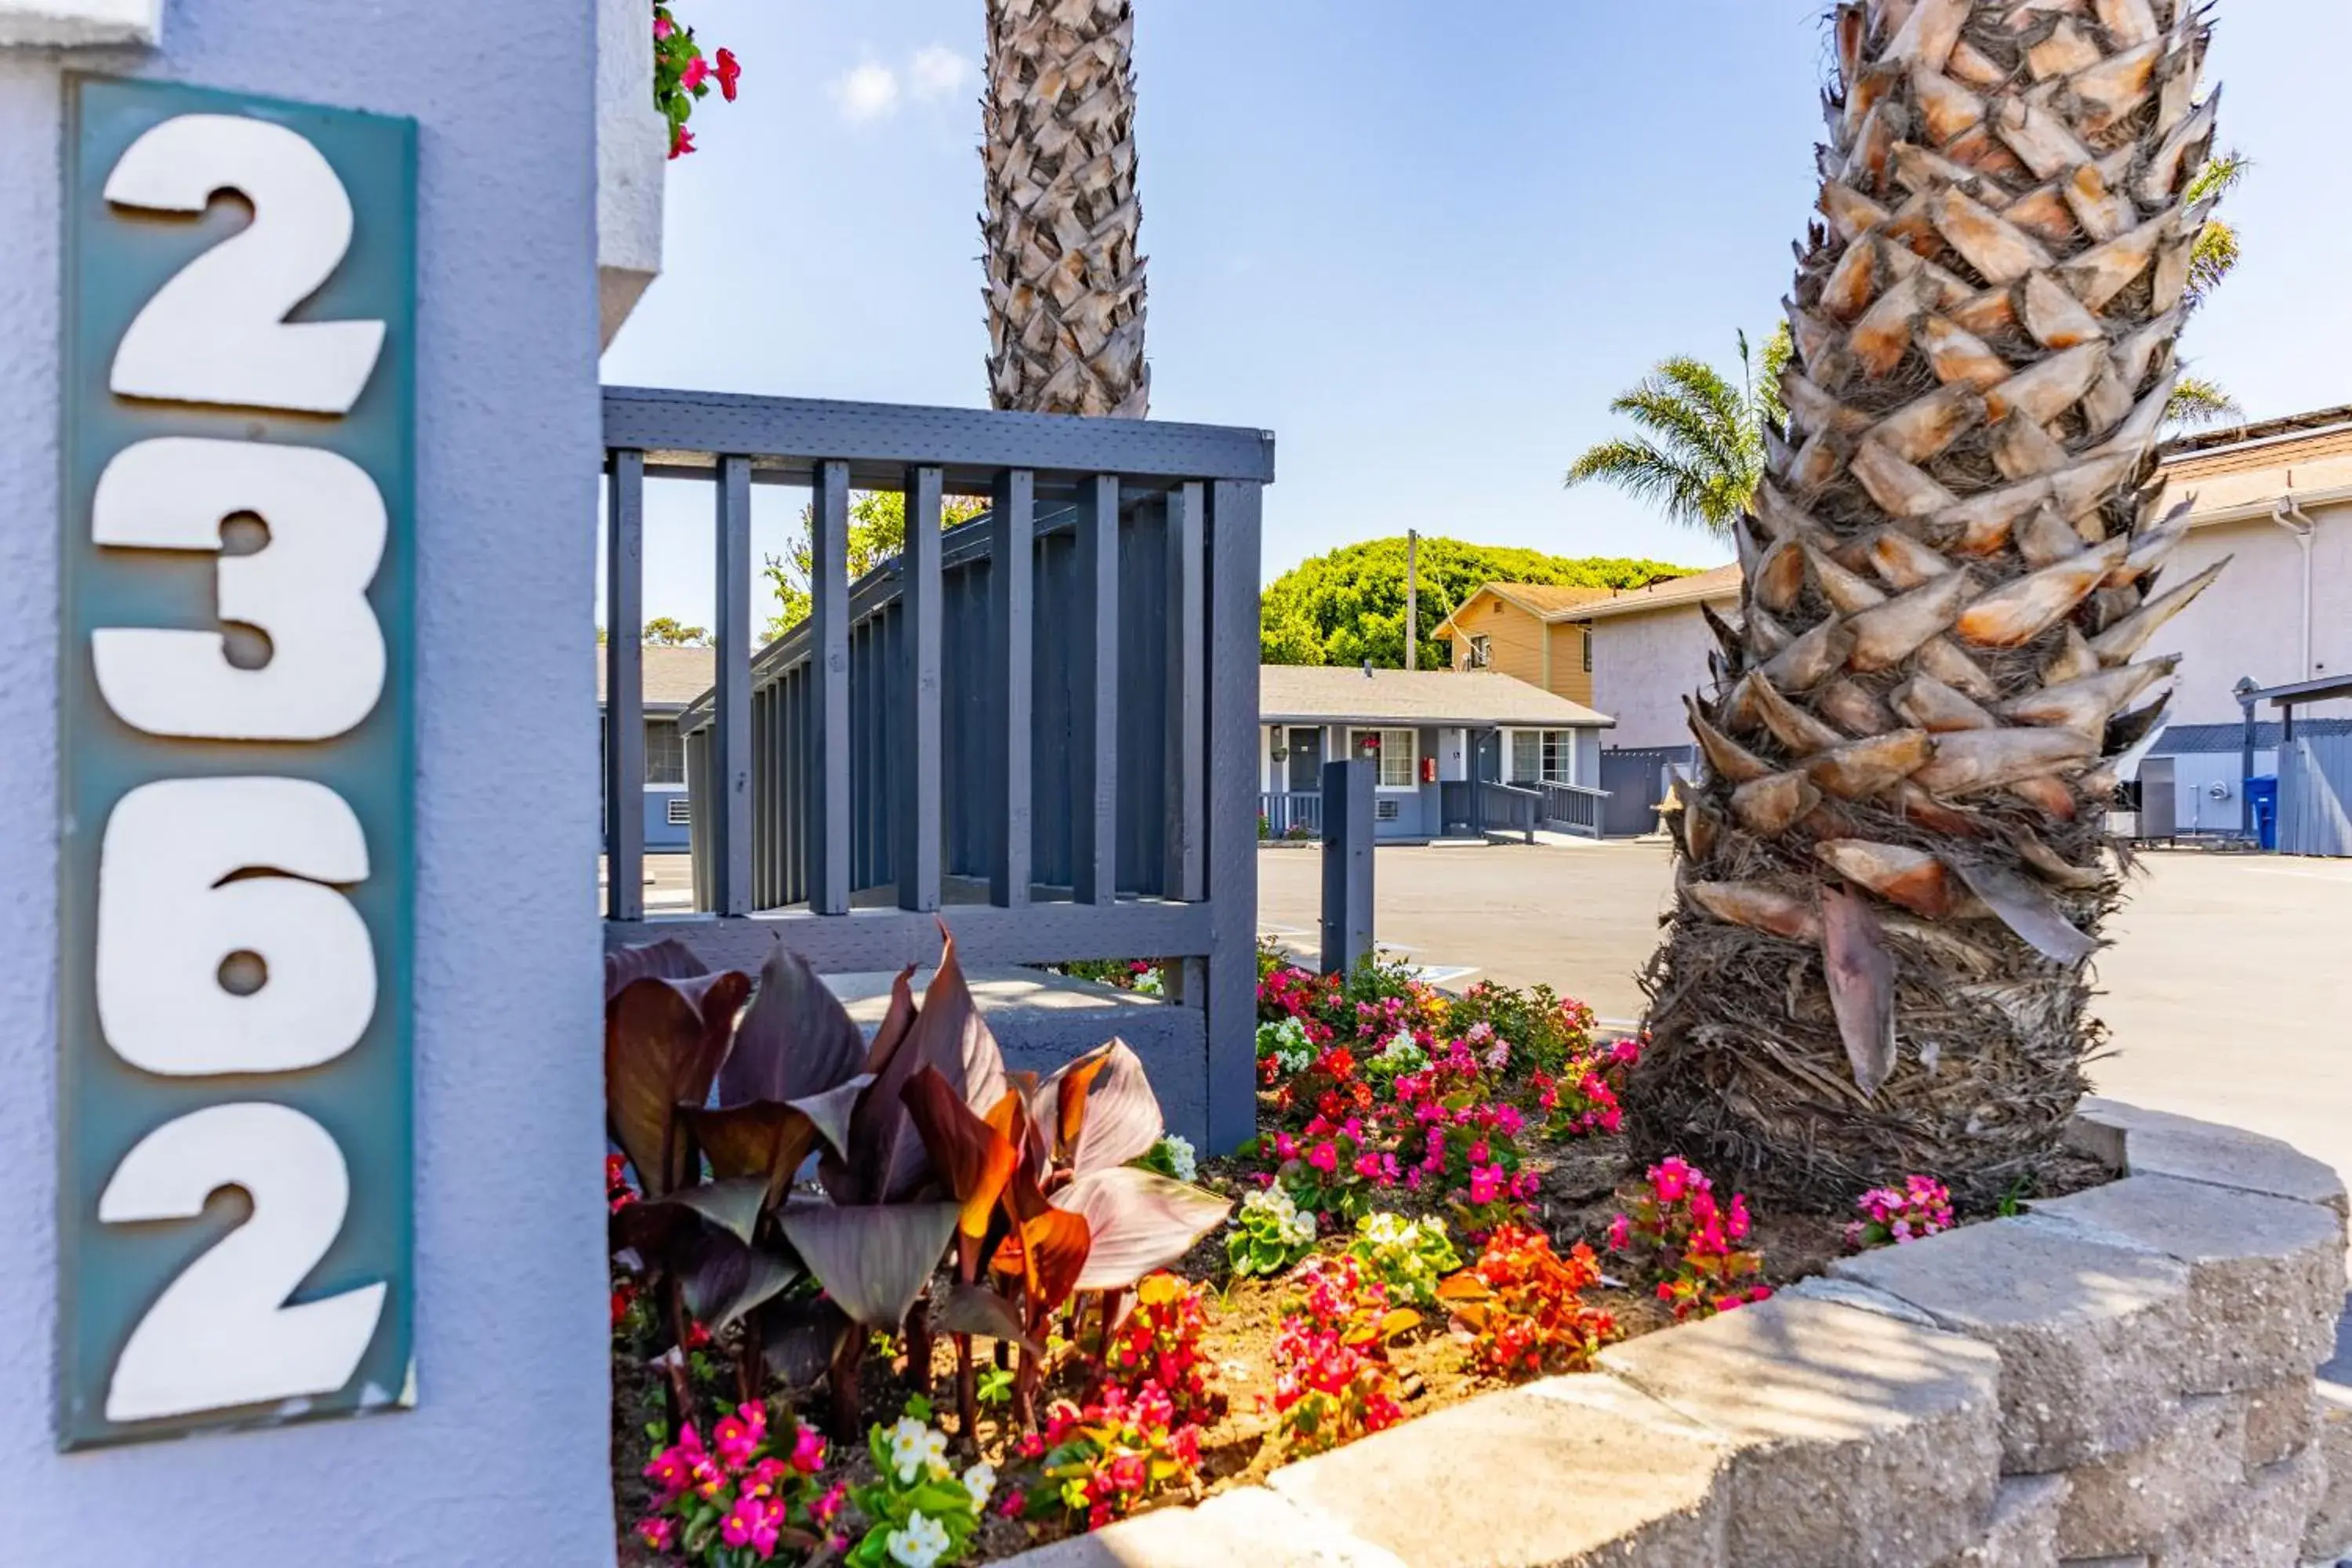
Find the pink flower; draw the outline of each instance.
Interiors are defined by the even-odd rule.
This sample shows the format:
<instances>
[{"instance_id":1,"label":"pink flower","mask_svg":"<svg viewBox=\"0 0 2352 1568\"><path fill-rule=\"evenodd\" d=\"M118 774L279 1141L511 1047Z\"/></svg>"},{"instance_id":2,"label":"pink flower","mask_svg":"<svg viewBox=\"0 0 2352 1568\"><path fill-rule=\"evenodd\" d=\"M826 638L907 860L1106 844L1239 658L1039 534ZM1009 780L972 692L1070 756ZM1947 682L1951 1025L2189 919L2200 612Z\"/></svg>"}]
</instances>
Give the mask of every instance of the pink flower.
<instances>
[{"instance_id":1,"label":"pink flower","mask_svg":"<svg viewBox=\"0 0 2352 1568\"><path fill-rule=\"evenodd\" d=\"M1323 1142L1308 1152L1306 1162L1312 1167L1327 1174L1336 1173L1338 1163L1338 1153L1336 1144Z\"/></svg>"},{"instance_id":2,"label":"pink flower","mask_svg":"<svg viewBox=\"0 0 2352 1568\"><path fill-rule=\"evenodd\" d=\"M1472 1163L1481 1165L1487 1163L1491 1158L1490 1147L1486 1140L1481 1139L1473 1143L1469 1148L1467 1157Z\"/></svg>"},{"instance_id":3,"label":"pink flower","mask_svg":"<svg viewBox=\"0 0 2352 1568\"><path fill-rule=\"evenodd\" d=\"M837 1482L811 1508L812 1517L820 1524L829 1524L839 1515L846 1502L847 1493L845 1483Z\"/></svg>"},{"instance_id":4,"label":"pink flower","mask_svg":"<svg viewBox=\"0 0 2352 1568\"><path fill-rule=\"evenodd\" d=\"M673 1548L677 1532L677 1521L667 1518L650 1517L640 1521L636 1528L640 1539L649 1547L657 1552L667 1552Z\"/></svg>"},{"instance_id":5,"label":"pink flower","mask_svg":"<svg viewBox=\"0 0 2352 1568\"><path fill-rule=\"evenodd\" d=\"M696 152L692 132L686 127L681 125L676 128L669 157L673 159Z\"/></svg>"},{"instance_id":6,"label":"pink flower","mask_svg":"<svg viewBox=\"0 0 2352 1568\"><path fill-rule=\"evenodd\" d=\"M753 1402L740 1406L735 1414L721 1419L715 1429L714 1445L719 1457L730 1469L740 1470L749 1466L755 1452L765 1438L767 1414L763 1404Z\"/></svg>"},{"instance_id":7,"label":"pink flower","mask_svg":"<svg viewBox=\"0 0 2352 1568\"><path fill-rule=\"evenodd\" d=\"M667 15L656 12L654 20L654 36L656 40L663 40L670 37L675 29L672 22Z\"/></svg>"},{"instance_id":8,"label":"pink flower","mask_svg":"<svg viewBox=\"0 0 2352 1568\"><path fill-rule=\"evenodd\" d=\"M1474 1205L1482 1205L1493 1203L1499 1197L1506 1174L1499 1165L1491 1165L1473 1170L1470 1174L1469 1201Z\"/></svg>"},{"instance_id":9,"label":"pink flower","mask_svg":"<svg viewBox=\"0 0 2352 1568\"><path fill-rule=\"evenodd\" d=\"M703 57L697 55L688 61L682 70L679 83L681 90L691 92L708 79L710 74L709 62Z\"/></svg>"},{"instance_id":10,"label":"pink flower","mask_svg":"<svg viewBox=\"0 0 2352 1568\"><path fill-rule=\"evenodd\" d=\"M803 1475L814 1475L824 1467L826 1446L825 1439L812 1426L803 1426L798 1430L790 1461L791 1467Z\"/></svg>"},{"instance_id":11,"label":"pink flower","mask_svg":"<svg viewBox=\"0 0 2352 1568\"><path fill-rule=\"evenodd\" d=\"M1608 1234L1608 1245L1611 1251L1622 1252L1629 1248L1631 1237L1631 1221L1629 1216L1620 1213L1612 1220Z\"/></svg>"},{"instance_id":12,"label":"pink flower","mask_svg":"<svg viewBox=\"0 0 2352 1568\"><path fill-rule=\"evenodd\" d=\"M1296 1139L1289 1132L1277 1132L1276 1140L1276 1152L1278 1159L1286 1162L1297 1158L1298 1152Z\"/></svg>"}]
</instances>

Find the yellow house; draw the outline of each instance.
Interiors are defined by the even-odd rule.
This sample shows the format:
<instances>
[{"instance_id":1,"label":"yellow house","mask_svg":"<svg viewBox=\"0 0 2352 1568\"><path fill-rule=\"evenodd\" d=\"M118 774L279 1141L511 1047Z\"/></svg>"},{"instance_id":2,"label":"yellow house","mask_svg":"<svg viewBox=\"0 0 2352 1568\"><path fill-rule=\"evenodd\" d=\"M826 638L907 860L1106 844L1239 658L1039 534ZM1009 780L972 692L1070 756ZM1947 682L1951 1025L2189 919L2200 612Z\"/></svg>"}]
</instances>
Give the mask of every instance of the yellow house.
<instances>
[{"instance_id":1,"label":"yellow house","mask_svg":"<svg viewBox=\"0 0 2352 1568\"><path fill-rule=\"evenodd\" d=\"M1615 596L1610 589L1490 583L1476 591L1436 630L1435 637L1450 639L1455 670L1489 670L1515 678L1576 703L1591 706L1594 691L1591 627L1577 623L1580 614Z\"/></svg>"}]
</instances>

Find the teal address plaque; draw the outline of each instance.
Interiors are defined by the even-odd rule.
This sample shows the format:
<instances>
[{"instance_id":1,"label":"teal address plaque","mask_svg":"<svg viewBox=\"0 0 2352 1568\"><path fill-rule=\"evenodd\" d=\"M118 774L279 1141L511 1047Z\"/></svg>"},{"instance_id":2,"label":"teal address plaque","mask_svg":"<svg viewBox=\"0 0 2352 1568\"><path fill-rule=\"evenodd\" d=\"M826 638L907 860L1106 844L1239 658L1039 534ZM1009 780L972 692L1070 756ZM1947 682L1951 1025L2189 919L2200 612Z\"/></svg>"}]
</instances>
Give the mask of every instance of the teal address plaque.
<instances>
[{"instance_id":1,"label":"teal address plaque","mask_svg":"<svg viewBox=\"0 0 2352 1568\"><path fill-rule=\"evenodd\" d=\"M397 1408L413 1402L411 999L414 874L414 458L415 132L413 121L161 83L74 78L68 106L62 489L59 1443L68 1448Z\"/></svg>"}]
</instances>

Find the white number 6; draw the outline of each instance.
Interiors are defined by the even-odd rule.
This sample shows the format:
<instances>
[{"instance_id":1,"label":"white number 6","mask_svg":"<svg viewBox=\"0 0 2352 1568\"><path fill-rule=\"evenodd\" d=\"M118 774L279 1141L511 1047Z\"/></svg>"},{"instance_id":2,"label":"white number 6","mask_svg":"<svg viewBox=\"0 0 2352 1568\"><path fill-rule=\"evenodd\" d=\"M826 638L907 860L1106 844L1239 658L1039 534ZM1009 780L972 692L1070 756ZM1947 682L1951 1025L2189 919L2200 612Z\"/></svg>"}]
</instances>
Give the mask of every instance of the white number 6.
<instances>
[{"instance_id":1,"label":"white number 6","mask_svg":"<svg viewBox=\"0 0 2352 1568\"><path fill-rule=\"evenodd\" d=\"M252 225L192 261L149 300L128 330L112 364L110 390L128 396L341 415L352 407L373 372L387 329L382 321L286 323L285 317L321 287L342 261L353 232L353 214L347 192L327 160L301 135L279 124L236 116L190 114L157 125L136 139L111 172L103 194L117 205L154 211L201 214L215 192L242 192L256 209Z\"/></svg>"},{"instance_id":2,"label":"white number 6","mask_svg":"<svg viewBox=\"0 0 2352 1568\"><path fill-rule=\"evenodd\" d=\"M115 805L105 827L100 863L95 987L101 1032L117 1055L149 1072L175 1077L295 1071L335 1059L358 1043L374 1015L378 973L367 924L339 888L365 880L370 867L362 830L350 806L330 788L308 781L250 777L162 781L136 788ZM235 994L221 983L225 962L240 952L257 956L267 972L257 990Z\"/></svg>"},{"instance_id":3,"label":"white number 6","mask_svg":"<svg viewBox=\"0 0 2352 1568\"><path fill-rule=\"evenodd\" d=\"M134 1330L115 1367L105 1405L109 1421L138 1421L332 1393L348 1384L375 1332L388 1289L382 1281L297 1307L286 1302L331 1247L347 1215L348 1168L333 1139L311 1119L285 1106L236 1102L176 1119L148 1135L123 1159L100 1199L99 1219L106 1225L193 1218L224 1185L243 1185L252 1200L251 1217L173 1279Z\"/></svg>"}]
</instances>

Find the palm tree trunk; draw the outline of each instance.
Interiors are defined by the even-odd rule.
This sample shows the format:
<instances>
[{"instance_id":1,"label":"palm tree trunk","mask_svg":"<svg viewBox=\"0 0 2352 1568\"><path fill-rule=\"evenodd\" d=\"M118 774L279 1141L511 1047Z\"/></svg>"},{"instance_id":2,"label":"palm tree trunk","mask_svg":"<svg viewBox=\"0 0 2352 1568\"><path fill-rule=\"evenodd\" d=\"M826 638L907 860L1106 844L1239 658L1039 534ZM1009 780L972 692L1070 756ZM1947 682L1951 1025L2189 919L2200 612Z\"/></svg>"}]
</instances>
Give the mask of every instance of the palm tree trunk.
<instances>
[{"instance_id":1,"label":"palm tree trunk","mask_svg":"<svg viewBox=\"0 0 2352 1568\"><path fill-rule=\"evenodd\" d=\"M998 409L1141 418L1148 415L1150 383L1144 350L1146 264L1139 247L1132 0L989 0L983 158L986 167L985 240L992 395Z\"/></svg>"},{"instance_id":2,"label":"palm tree trunk","mask_svg":"<svg viewBox=\"0 0 2352 1568\"><path fill-rule=\"evenodd\" d=\"M1767 432L1767 478L1738 534L1746 576L1741 626L1719 626L1714 688L1692 702L1706 772L1676 816L1678 905L1648 976L1654 1043L1626 1098L1637 1141L1648 1152L1680 1152L1765 1195L1831 1208L1912 1171L1940 1175L1964 1201L1988 1205L2052 1163L2104 1033L2086 1015L2089 962L2121 887L2104 818L2126 754L2159 723L2174 660L2134 661L2211 576L2159 581L2183 525L2154 511L2155 443L2178 373L2174 355L2192 251L2207 215L2185 193L2213 143L2213 101L2197 97L2208 32L2190 0L1874 0L1838 5L1823 194L1789 309L1800 357L1785 377L1787 426Z\"/></svg>"}]
</instances>

